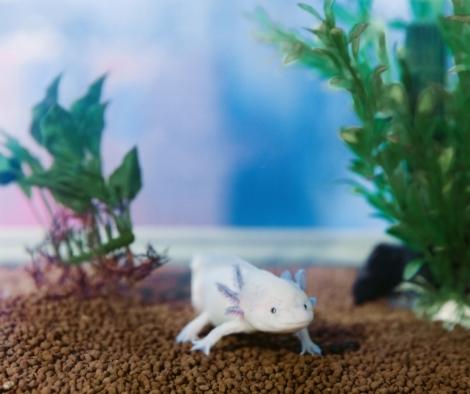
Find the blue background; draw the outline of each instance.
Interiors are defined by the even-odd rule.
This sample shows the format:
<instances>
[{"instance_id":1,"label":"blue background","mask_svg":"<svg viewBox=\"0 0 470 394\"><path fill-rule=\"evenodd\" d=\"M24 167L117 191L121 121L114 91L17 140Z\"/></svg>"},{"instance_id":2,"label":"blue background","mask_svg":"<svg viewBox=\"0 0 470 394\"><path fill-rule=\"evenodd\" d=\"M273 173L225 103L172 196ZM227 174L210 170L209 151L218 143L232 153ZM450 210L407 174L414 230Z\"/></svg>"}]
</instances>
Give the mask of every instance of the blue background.
<instances>
[{"instance_id":1,"label":"blue background","mask_svg":"<svg viewBox=\"0 0 470 394\"><path fill-rule=\"evenodd\" d=\"M41 98L45 87L58 72L65 72L61 92L65 104L82 93L90 82L104 72L110 72L105 94L110 100L104 146L107 170L111 171L126 151L134 144L138 144L144 175L145 187L133 208L136 224L155 225L274 226L291 227L320 226L336 228L349 227L367 227L382 228L382 222L370 218L370 210L359 197L352 195L346 183L349 154L337 135L339 127L356 123L349 97L340 91L333 91L310 71L282 65L279 54L256 39L256 24L245 15L261 5L277 20L288 26L300 27L312 24L312 19L297 8L295 1L232 1L206 0L189 2L184 0L82 1L61 2L49 0L34 2L20 1L0 1L0 126L35 147L27 134L31 106ZM36 220L17 190L11 187L0 191L0 225L34 224ZM405 1L390 2L376 0L373 14L382 19L407 17L408 9ZM320 2L313 1L320 10Z\"/></svg>"}]
</instances>

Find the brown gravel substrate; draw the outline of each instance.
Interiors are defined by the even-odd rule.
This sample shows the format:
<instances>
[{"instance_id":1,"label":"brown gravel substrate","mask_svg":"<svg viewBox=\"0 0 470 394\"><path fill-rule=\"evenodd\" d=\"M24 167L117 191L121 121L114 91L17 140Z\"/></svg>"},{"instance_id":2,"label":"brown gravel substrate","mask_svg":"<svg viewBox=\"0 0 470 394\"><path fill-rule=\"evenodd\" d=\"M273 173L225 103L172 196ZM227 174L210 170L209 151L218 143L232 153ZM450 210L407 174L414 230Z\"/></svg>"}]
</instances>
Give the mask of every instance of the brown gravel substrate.
<instances>
[{"instance_id":1,"label":"brown gravel substrate","mask_svg":"<svg viewBox=\"0 0 470 394\"><path fill-rule=\"evenodd\" d=\"M143 303L121 299L99 299L79 301L73 299L48 301L31 295L0 302L0 391L23 393L102 393L324 393L470 393L470 332L459 328L448 334L439 324L420 321L407 311L390 309L384 302L358 307L351 307L349 292L354 274L352 270L314 268L309 270L311 292L318 297L317 317L311 328L312 337L324 349L325 357L298 356L298 342L293 337L260 334L226 337L214 347L209 357L189 351L189 345L176 345L174 339L181 327L192 318L193 312L187 303L155 303L158 293L145 286L143 292L149 302ZM182 290L173 294L187 294L187 274L179 275ZM169 283L168 270L161 273Z\"/></svg>"}]
</instances>

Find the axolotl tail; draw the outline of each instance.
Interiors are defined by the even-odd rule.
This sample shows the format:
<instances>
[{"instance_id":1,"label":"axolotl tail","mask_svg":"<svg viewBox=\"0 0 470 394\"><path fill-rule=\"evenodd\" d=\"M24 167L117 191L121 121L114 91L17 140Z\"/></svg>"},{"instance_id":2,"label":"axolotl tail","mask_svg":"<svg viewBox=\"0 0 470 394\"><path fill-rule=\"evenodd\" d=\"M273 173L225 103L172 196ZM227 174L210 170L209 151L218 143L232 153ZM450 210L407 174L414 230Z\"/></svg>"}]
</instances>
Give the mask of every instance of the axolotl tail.
<instances>
[{"instance_id":1,"label":"axolotl tail","mask_svg":"<svg viewBox=\"0 0 470 394\"><path fill-rule=\"evenodd\" d=\"M204 269L203 268L205 264L205 259L203 255L195 255L192 259L190 264L191 274L191 301L193 306L198 313L203 309L203 273Z\"/></svg>"}]
</instances>

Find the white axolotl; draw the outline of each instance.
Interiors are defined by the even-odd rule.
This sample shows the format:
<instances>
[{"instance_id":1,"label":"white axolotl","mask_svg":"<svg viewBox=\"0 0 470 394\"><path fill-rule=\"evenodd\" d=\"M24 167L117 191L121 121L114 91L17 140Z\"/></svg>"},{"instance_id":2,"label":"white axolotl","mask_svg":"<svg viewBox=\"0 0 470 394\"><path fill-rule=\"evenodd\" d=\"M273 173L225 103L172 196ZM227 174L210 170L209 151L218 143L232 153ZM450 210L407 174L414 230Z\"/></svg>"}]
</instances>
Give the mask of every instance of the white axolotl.
<instances>
[{"instance_id":1,"label":"white axolotl","mask_svg":"<svg viewBox=\"0 0 470 394\"><path fill-rule=\"evenodd\" d=\"M191 292L192 304L199 315L184 327L177 337L177 342L193 342L192 350L199 350L208 355L212 346L224 336L237 333L251 333L257 331L273 333L292 333L301 341L301 353L321 354L321 349L311 340L307 327L312 322L314 314L313 308L316 303L316 298L307 296L305 292L306 285L305 272L299 269L294 279L288 270L278 277L267 271L259 269L238 257L215 255L199 255L194 257L191 263ZM198 334L210 322L214 327L205 338L198 339Z\"/></svg>"}]
</instances>

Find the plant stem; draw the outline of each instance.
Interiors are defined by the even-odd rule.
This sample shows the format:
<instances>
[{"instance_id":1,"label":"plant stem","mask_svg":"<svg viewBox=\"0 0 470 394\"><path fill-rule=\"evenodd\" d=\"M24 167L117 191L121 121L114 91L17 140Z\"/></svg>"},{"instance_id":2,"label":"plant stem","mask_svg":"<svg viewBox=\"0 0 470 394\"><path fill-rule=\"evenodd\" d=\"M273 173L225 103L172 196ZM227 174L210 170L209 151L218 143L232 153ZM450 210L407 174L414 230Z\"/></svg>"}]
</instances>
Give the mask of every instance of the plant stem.
<instances>
[{"instance_id":1,"label":"plant stem","mask_svg":"<svg viewBox=\"0 0 470 394\"><path fill-rule=\"evenodd\" d=\"M54 216L53 211L51 207L47 197L43 189L41 188L39 188L39 193L44 205L45 206L51 220L52 220Z\"/></svg>"}]
</instances>

